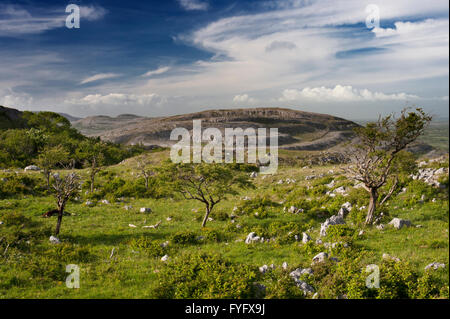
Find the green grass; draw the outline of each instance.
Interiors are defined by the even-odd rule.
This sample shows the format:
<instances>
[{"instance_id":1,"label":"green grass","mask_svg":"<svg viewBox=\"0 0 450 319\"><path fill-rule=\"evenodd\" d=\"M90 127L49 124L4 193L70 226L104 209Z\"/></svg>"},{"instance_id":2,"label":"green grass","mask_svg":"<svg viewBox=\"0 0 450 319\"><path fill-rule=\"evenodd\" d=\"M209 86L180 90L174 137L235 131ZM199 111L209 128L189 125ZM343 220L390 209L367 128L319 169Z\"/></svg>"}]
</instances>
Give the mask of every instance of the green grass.
<instances>
[{"instance_id":1,"label":"green grass","mask_svg":"<svg viewBox=\"0 0 450 319\"><path fill-rule=\"evenodd\" d=\"M155 298L155 290L159 284L158 273L164 269L165 265L160 256L151 256L144 250L134 249L132 242L142 237L161 243L170 240L175 233L192 231L199 236L204 236L206 232L200 228L204 208L199 202L176 199L140 199L126 198L124 202L113 202L109 205L98 203L93 207L85 207L84 198L79 202L70 202L65 209L73 215L64 217L59 238L73 250L85 248L89 257L83 258L75 256L70 260L46 257L45 252L54 252L55 246L49 243L47 235L39 235L30 245L19 248L11 248L5 253L0 250L0 298ZM411 207L407 205L405 194L395 196L384 210L390 214L387 223L393 216L411 220L413 224L423 226L396 230L388 227L382 231L368 227L364 236L354 238L352 249L368 252L365 263L381 263L383 253L390 254L410 263L415 270L422 274L425 266L432 262L446 263L446 268L437 272L441 281L448 286L449 239L448 228L449 217L447 189L438 194L436 202L427 201ZM274 263L279 269L284 261L291 267L308 267L315 252L303 251L298 242L281 244L276 242L247 245L243 241L248 233L254 229L267 230L275 222L285 225L291 222L302 227L314 227L309 233L315 241L319 236L320 223L327 217L318 217L313 213L292 214L283 212L281 206L269 208L269 216L259 220L252 214L239 216L236 223L217 220L208 222L206 230L215 230L224 236L222 241L201 240L193 244L182 245L171 242L166 252L172 260L183 254L201 252L218 253L231 262L257 267ZM239 196L233 197L218 205L216 209L229 213L239 204L242 197L269 196L275 203L285 200L290 193L301 186L313 185L314 181L304 181L306 175L326 173L332 168L336 179L340 171L338 166L316 166L311 168L281 167L276 175L263 178L260 174L254 181L257 188L243 191ZM21 213L38 223L40 228L54 230L56 218L41 218L42 213L55 207L54 200L51 196L44 197L20 196L19 197L0 200L0 215L13 211ZM63 268L61 273L51 278L45 272L49 260L61 263L56 270L67 264L73 263L79 265L81 270L80 289L69 289L65 287L66 274ZM135 160L131 159L107 169L127 179L136 178ZM33 273L27 265L35 263L43 267L44 274ZM296 185L277 184L278 179L293 178L297 180ZM141 226L155 224L161 219L162 223L158 229L145 229ZM154 212L146 214L139 213L139 207L151 207ZM10 231L4 223L0 228L0 238ZM362 227L347 220L350 227L357 232ZM241 229L227 231L227 226L241 224ZM152 156L160 159L167 155L166 151ZM332 205L331 201L322 196L324 206ZM133 205L133 210L124 210L124 205ZM138 228L131 228L128 224L134 224ZM335 257L340 257L339 253L334 252ZM114 248L114 256L109 257ZM84 176L86 171L79 171ZM172 221L166 220L171 215ZM100 177L99 184L104 182ZM197 209L198 213L191 211Z\"/></svg>"}]
</instances>

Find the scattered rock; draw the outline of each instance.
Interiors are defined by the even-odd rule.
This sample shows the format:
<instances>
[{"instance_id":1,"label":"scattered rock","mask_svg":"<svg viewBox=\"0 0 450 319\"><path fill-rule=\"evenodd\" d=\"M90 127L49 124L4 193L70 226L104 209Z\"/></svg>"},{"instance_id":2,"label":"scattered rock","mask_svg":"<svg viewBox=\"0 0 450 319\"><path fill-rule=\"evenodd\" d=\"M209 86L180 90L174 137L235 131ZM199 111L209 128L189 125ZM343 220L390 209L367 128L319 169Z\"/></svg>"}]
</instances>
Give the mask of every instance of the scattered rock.
<instances>
[{"instance_id":1,"label":"scattered rock","mask_svg":"<svg viewBox=\"0 0 450 319\"><path fill-rule=\"evenodd\" d=\"M364 229L363 231L362 229L358 234L358 236L363 236L365 233Z\"/></svg>"},{"instance_id":2,"label":"scattered rock","mask_svg":"<svg viewBox=\"0 0 450 319\"><path fill-rule=\"evenodd\" d=\"M166 221L171 221L172 220L172 216L171 218L170 216L166 218Z\"/></svg>"},{"instance_id":3,"label":"scattered rock","mask_svg":"<svg viewBox=\"0 0 450 319\"><path fill-rule=\"evenodd\" d=\"M165 242L160 244L160 246L164 248L168 247L169 243L169 241L165 241Z\"/></svg>"},{"instance_id":4,"label":"scattered rock","mask_svg":"<svg viewBox=\"0 0 450 319\"><path fill-rule=\"evenodd\" d=\"M59 244L61 243L59 239L58 238L54 236L50 236L49 241L51 242L49 243L55 244Z\"/></svg>"},{"instance_id":5,"label":"scattered rock","mask_svg":"<svg viewBox=\"0 0 450 319\"><path fill-rule=\"evenodd\" d=\"M250 178L256 178L258 176L257 172L253 172L250 174Z\"/></svg>"},{"instance_id":6,"label":"scattered rock","mask_svg":"<svg viewBox=\"0 0 450 319\"><path fill-rule=\"evenodd\" d=\"M321 237L326 236L326 232L327 228L331 225L345 224L345 222L342 216L336 215L334 215L329 218L325 220L325 222L321 224L320 235Z\"/></svg>"},{"instance_id":7,"label":"scattered rock","mask_svg":"<svg viewBox=\"0 0 450 319\"><path fill-rule=\"evenodd\" d=\"M150 213L152 212L151 208L142 207L141 209L140 207L140 213Z\"/></svg>"},{"instance_id":8,"label":"scattered rock","mask_svg":"<svg viewBox=\"0 0 450 319\"><path fill-rule=\"evenodd\" d=\"M434 262L430 264L425 267L425 270L427 270L431 269L436 270L440 268L445 268L445 264L436 262Z\"/></svg>"},{"instance_id":9,"label":"scattered rock","mask_svg":"<svg viewBox=\"0 0 450 319\"><path fill-rule=\"evenodd\" d=\"M287 262L283 262L282 267L282 269L287 270L288 266Z\"/></svg>"},{"instance_id":10,"label":"scattered rock","mask_svg":"<svg viewBox=\"0 0 450 319\"><path fill-rule=\"evenodd\" d=\"M161 221L157 222L157 223L153 225L143 226L143 228L148 228L157 229L161 223Z\"/></svg>"},{"instance_id":11,"label":"scattered rock","mask_svg":"<svg viewBox=\"0 0 450 319\"><path fill-rule=\"evenodd\" d=\"M250 232L246 238L245 243L248 244L249 244L260 241L262 239L258 236L257 236L255 232L251 232L251 234Z\"/></svg>"},{"instance_id":12,"label":"scattered rock","mask_svg":"<svg viewBox=\"0 0 450 319\"><path fill-rule=\"evenodd\" d=\"M303 235L302 240L303 243L306 243L310 241L311 239L311 238L307 233L303 232L302 235Z\"/></svg>"},{"instance_id":13,"label":"scattered rock","mask_svg":"<svg viewBox=\"0 0 450 319\"><path fill-rule=\"evenodd\" d=\"M94 204L94 203L88 200L88 201L85 202L85 205L88 206L93 206Z\"/></svg>"},{"instance_id":14,"label":"scattered rock","mask_svg":"<svg viewBox=\"0 0 450 319\"><path fill-rule=\"evenodd\" d=\"M30 166L25 167L24 171L39 171L41 170L38 166L34 165L30 165Z\"/></svg>"},{"instance_id":15,"label":"scattered rock","mask_svg":"<svg viewBox=\"0 0 450 319\"><path fill-rule=\"evenodd\" d=\"M101 203L109 205L110 203L108 200L104 199L101 201Z\"/></svg>"},{"instance_id":16,"label":"scattered rock","mask_svg":"<svg viewBox=\"0 0 450 319\"><path fill-rule=\"evenodd\" d=\"M166 261L170 258L169 257L167 254L165 255L161 258L161 261L165 262Z\"/></svg>"},{"instance_id":17,"label":"scattered rock","mask_svg":"<svg viewBox=\"0 0 450 319\"><path fill-rule=\"evenodd\" d=\"M338 212L338 216L342 217L343 218L350 212L345 208L343 207L342 206Z\"/></svg>"},{"instance_id":18,"label":"scattered rock","mask_svg":"<svg viewBox=\"0 0 450 319\"><path fill-rule=\"evenodd\" d=\"M379 230L383 230L385 227L385 225L384 224L380 224L375 227Z\"/></svg>"},{"instance_id":19,"label":"scattered rock","mask_svg":"<svg viewBox=\"0 0 450 319\"><path fill-rule=\"evenodd\" d=\"M385 260L392 260L396 262L400 262L400 259L394 256L388 255L390 254L383 253L382 258Z\"/></svg>"},{"instance_id":20,"label":"scattered rock","mask_svg":"<svg viewBox=\"0 0 450 319\"><path fill-rule=\"evenodd\" d=\"M322 252L313 257L312 261L314 262L312 263L318 263L323 262L328 258L328 254L326 252Z\"/></svg>"},{"instance_id":21,"label":"scattered rock","mask_svg":"<svg viewBox=\"0 0 450 319\"><path fill-rule=\"evenodd\" d=\"M134 228L138 227L137 226L133 224L129 224L128 226Z\"/></svg>"},{"instance_id":22,"label":"scattered rock","mask_svg":"<svg viewBox=\"0 0 450 319\"><path fill-rule=\"evenodd\" d=\"M123 207L125 208L124 209L128 211L129 210L131 210L133 208L132 205L127 205Z\"/></svg>"},{"instance_id":23,"label":"scattered rock","mask_svg":"<svg viewBox=\"0 0 450 319\"><path fill-rule=\"evenodd\" d=\"M390 225L397 229L401 229L404 226L409 227L411 226L411 222L409 220L405 220L398 218L393 218L389 224Z\"/></svg>"},{"instance_id":24,"label":"scattered rock","mask_svg":"<svg viewBox=\"0 0 450 319\"><path fill-rule=\"evenodd\" d=\"M263 274L267 272L269 267L266 265L262 265L264 266L259 267L259 271Z\"/></svg>"}]
</instances>

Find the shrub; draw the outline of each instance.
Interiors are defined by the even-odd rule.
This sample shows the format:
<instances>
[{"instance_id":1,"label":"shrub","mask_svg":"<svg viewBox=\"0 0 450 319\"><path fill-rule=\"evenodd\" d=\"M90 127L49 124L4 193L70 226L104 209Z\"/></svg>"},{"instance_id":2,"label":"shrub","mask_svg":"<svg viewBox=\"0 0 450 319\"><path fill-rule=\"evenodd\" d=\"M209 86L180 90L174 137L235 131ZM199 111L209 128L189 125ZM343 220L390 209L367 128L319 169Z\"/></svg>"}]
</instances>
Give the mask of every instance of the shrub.
<instances>
[{"instance_id":1,"label":"shrub","mask_svg":"<svg viewBox=\"0 0 450 319\"><path fill-rule=\"evenodd\" d=\"M194 232L190 231L180 231L182 232L178 232L173 235L172 234L171 241L174 243L184 245L193 244L197 243L197 239L198 235Z\"/></svg>"},{"instance_id":2,"label":"shrub","mask_svg":"<svg viewBox=\"0 0 450 319\"><path fill-rule=\"evenodd\" d=\"M229 219L229 215L225 212L221 210L213 210L210 215L210 216L216 220L225 221Z\"/></svg>"},{"instance_id":3,"label":"shrub","mask_svg":"<svg viewBox=\"0 0 450 319\"><path fill-rule=\"evenodd\" d=\"M153 257L160 257L166 254L166 250L162 247L160 243L154 240L152 240L148 237L142 236L138 238L134 238L129 241L128 244L132 249L138 251L142 251Z\"/></svg>"},{"instance_id":4,"label":"shrub","mask_svg":"<svg viewBox=\"0 0 450 319\"><path fill-rule=\"evenodd\" d=\"M219 299L224 298L230 299L252 298L256 296L257 292L254 284L260 274L252 267L240 264L234 264L217 255L207 254L189 254L180 257L168 262L166 266L160 271L159 276L160 285L154 291L156 298L182 298L206 299L209 298Z\"/></svg>"},{"instance_id":5,"label":"shrub","mask_svg":"<svg viewBox=\"0 0 450 319\"><path fill-rule=\"evenodd\" d=\"M342 241L342 239L347 237L351 237L353 236L355 231L348 226L344 224L340 224L338 225L331 225L327 228L327 232L326 239L332 242L335 242Z\"/></svg>"},{"instance_id":6,"label":"shrub","mask_svg":"<svg viewBox=\"0 0 450 319\"><path fill-rule=\"evenodd\" d=\"M266 299L301 299L305 298L302 290L298 287L296 285L294 281L287 272L284 272L279 275L279 279L274 281L267 286L266 293Z\"/></svg>"}]
</instances>

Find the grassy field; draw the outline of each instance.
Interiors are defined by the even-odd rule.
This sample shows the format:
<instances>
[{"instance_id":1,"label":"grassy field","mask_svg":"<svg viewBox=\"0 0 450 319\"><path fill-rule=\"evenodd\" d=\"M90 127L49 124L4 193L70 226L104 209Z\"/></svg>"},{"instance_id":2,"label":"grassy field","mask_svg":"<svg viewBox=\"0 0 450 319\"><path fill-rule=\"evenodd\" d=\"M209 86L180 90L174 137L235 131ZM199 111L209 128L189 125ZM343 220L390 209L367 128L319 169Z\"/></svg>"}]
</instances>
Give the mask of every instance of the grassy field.
<instances>
[{"instance_id":1,"label":"grassy field","mask_svg":"<svg viewBox=\"0 0 450 319\"><path fill-rule=\"evenodd\" d=\"M383 264L383 253L397 257L419 276L424 276L424 267L433 262L445 263L445 268L433 272L441 293L434 296L448 296L449 226L448 189L440 190L424 185L417 189L407 185L408 191L397 194L380 210L386 215L382 221L385 225L394 217L411 220L413 226L397 230L388 226L382 230L372 227L364 227L360 222L363 212L356 208L366 201L365 194L355 190L348 195L331 198L322 191L311 192L315 189L322 189L332 180L351 189L352 183L342 176L338 165L303 167L282 166L276 175L265 176L259 175L253 180L257 188L246 190L218 205L205 229L200 229L204 209L199 202L183 200L178 197L157 199L129 197L104 204L97 200L92 207L86 206L84 196L69 203L66 210L72 214L63 218L59 245L51 244L48 239L56 223L56 218L41 218L43 213L56 207L54 197L23 195L0 200L0 220L5 221L0 227L0 239L23 231L21 244L6 246L6 240L0 241L0 298L161 298L161 286L171 285L161 281L171 275L169 265L190 255L202 253L217 254L226 261L239 267L247 266L258 283L266 286L271 297L290 297L280 292L280 278L287 275L280 266L287 261L289 271L310 266L312 258L322 250L342 260L341 265L357 259L360 265ZM332 249L320 244L313 244L319 237L320 224L328 217L335 214L342 203L351 201L354 208L346 219L348 229L352 234L341 238L350 244L349 248ZM118 165L107 168L108 174L128 179L136 179L135 159L129 159ZM80 289L68 289L65 284L67 263L80 266ZM257 203L265 196L272 204L241 215L239 209L246 206L245 195ZM293 215L282 208L295 203L305 203L309 199L317 206ZM244 240L250 231L276 239L265 243L245 244ZM308 280L319 293L318 298L330 298L335 296L320 286L318 278ZM274 264L276 270L264 275L259 273L258 266ZM150 154L156 164L167 155L167 151ZM305 230L313 240L307 245L301 243L301 235ZM30 218L26 220L4 216L13 212ZM239 207L234 223L229 218L235 206ZM156 229L146 229L141 226L157 224L160 220L162 224ZM176 233L191 237L185 242L176 239ZM152 213L139 213L140 207L151 207ZM322 175L321 179L305 180L306 175ZM106 175L98 179L98 187L107 183ZM221 293L210 291L207 296L222 298ZM38 172L28 172L28 176L41 178ZM300 236L300 241L293 240L290 231ZM163 263L161 256L169 255L169 261ZM166 248L157 248L166 241L170 242ZM286 178L295 179L294 183L286 184ZM419 200L421 194L427 194L423 202ZM87 171L79 170L85 179ZM133 209L125 210L125 205L131 205ZM362 228L366 232L359 237Z\"/></svg>"}]
</instances>

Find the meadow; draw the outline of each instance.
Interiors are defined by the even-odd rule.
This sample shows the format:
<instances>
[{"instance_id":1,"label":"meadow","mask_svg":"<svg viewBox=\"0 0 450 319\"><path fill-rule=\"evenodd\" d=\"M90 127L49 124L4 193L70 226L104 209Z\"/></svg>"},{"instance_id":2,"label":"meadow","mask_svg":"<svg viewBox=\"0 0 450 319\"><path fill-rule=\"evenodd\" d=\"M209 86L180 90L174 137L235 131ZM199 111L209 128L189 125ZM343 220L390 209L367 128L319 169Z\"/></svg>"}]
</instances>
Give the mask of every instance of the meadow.
<instances>
[{"instance_id":1,"label":"meadow","mask_svg":"<svg viewBox=\"0 0 450 319\"><path fill-rule=\"evenodd\" d=\"M56 223L56 217L43 218L42 214L56 207L54 197L45 193L45 180L40 172L6 171L1 172L2 184L16 179L16 194L4 195L0 201L0 285L0 298L448 298L449 286L449 242L448 173L440 179L446 188L433 187L406 177L391 199L377 211L382 228L363 224L368 194L345 176L339 164L316 165L292 164L302 154L283 150L281 166L275 175L258 175L251 179L255 187L243 190L215 207L205 228L200 227L205 208L201 203L168 193L155 177L150 185L151 191L143 194L136 190L142 189L143 181L136 166L137 158L130 158L116 165L104 167L96 182L96 192L90 195L88 183L84 183L82 191L68 203L59 236L60 244L52 244L49 240ZM329 217L336 214L346 201L353 205L343 225L330 226L326 237L319 236L320 225ZM374 264L380 267L380 288L367 288L365 266ZM80 289L66 288L67 264L76 264L80 270ZM297 286L290 274L297 268L313 270L300 276L314 291L307 293ZM144 154L156 166L169 156L166 149ZM395 217L411 221L412 226L396 229L387 224ZM250 231L265 238L264 242L244 243ZM320 263L312 263L312 258L321 252L326 252L330 258ZM448 156L440 162L428 163L429 167L448 167ZM326 193L344 185L346 192L332 197ZM425 267L434 262L443 263L446 267L424 271ZM78 169L83 181L87 179L88 170ZM304 231L312 239L306 243L301 242ZM303 210L294 213L289 210L292 205ZM250 174L255 168L245 167L245 174ZM141 213L140 208L151 208L151 212ZM142 228L160 222L157 228Z\"/></svg>"}]
</instances>

